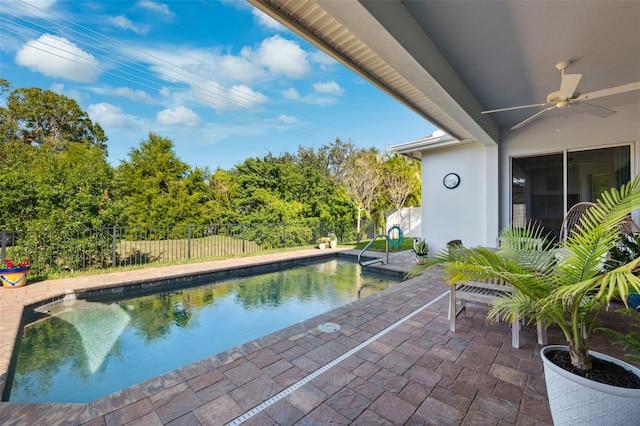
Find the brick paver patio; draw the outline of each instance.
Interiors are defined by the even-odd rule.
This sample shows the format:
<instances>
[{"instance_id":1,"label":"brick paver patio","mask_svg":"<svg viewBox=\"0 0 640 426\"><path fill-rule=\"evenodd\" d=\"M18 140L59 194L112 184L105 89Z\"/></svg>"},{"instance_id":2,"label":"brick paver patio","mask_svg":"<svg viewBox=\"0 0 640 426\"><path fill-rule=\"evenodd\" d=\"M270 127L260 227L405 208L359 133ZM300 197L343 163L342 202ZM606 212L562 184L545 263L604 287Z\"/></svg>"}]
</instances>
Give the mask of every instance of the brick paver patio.
<instances>
[{"instance_id":1,"label":"brick paver patio","mask_svg":"<svg viewBox=\"0 0 640 426\"><path fill-rule=\"evenodd\" d=\"M326 424L381 425L447 425L470 424L493 425L551 425L551 421L535 330L529 327L521 331L521 349L512 349L509 324L485 324L486 306L470 305L467 318L458 320L455 334L448 329L446 295L433 301L447 291L439 271L434 270L379 293L309 320L86 404L32 404L0 402L0 425L221 425L231 422L246 425L322 425ZM310 250L298 252L160 268L30 284L22 289L0 289L0 387L4 383L22 309L26 305L89 287L109 287L123 282L244 266L286 258L333 255L337 252ZM413 257L408 253L391 254L391 264L385 268L407 271L413 264ZM602 340L595 342L595 349L620 357L620 349ZM333 333L322 332L316 327L323 322L336 322L342 329ZM558 330L550 329L548 343L563 343ZM259 405L250 417L243 415Z\"/></svg>"}]
</instances>

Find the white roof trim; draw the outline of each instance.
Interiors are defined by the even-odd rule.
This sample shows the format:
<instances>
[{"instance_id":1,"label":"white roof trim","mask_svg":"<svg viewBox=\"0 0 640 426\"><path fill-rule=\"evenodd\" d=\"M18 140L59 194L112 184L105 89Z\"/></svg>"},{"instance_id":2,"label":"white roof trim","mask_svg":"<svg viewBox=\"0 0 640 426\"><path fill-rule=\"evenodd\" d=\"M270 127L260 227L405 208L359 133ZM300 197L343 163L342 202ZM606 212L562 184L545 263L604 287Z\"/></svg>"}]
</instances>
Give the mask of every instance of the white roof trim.
<instances>
[{"instance_id":1,"label":"white roof trim","mask_svg":"<svg viewBox=\"0 0 640 426\"><path fill-rule=\"evenodd\" d=\"M406 155L410 155L422 153L422 152L447 147L454 145L459 145L461 141L441 131L436 131L431 135L408 142L403 143L389 147L390 149L399 154Z\"/></svg>"}]
</instances>

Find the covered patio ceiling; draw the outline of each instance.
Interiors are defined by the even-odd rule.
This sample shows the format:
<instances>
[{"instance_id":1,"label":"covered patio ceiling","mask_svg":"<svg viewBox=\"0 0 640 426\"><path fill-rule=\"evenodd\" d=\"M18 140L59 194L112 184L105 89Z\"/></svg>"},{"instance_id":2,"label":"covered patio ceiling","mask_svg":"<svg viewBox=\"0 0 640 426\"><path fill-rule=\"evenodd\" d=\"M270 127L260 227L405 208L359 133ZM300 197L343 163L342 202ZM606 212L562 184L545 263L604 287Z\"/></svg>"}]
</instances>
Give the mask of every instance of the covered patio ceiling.
<instances>
[{"instance_id":1,"label":"covered patio ceiling","mask_svg":"<svg viewBox=\"0 0 640 426\"><path fill-rule=\"evenodd\" d=\"M324 0L247 0L396 98L462 143L477 142L490 146L499 142L501 133L544 108L535 107L491 114L479 114L484 110L546 102L547 95L560 88L561 74L554 66L560 61L571 60L567 73L583 74L579 84L580 93L585 93L640 81L640 1L426 1L376 0L346 1ZM631 92L599 98L593 104L612 109L622 105L637 104L640 112L640 89ZM604 120L575 107L550 110L537 120L557 118L567 114L583 114L585 119Z\"/></svg>"}]
</instances>

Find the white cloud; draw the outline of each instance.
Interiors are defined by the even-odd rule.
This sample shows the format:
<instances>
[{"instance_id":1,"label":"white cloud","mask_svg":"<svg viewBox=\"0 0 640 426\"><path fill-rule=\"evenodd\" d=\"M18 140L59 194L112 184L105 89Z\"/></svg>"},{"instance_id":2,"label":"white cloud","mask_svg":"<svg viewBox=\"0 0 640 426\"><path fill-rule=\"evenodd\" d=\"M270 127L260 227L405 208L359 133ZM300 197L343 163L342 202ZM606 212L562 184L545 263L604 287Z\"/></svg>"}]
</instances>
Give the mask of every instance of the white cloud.
<instances>
[{"instance_id":1,"label":"white cloud","mask_svg":"<svg viewBox=\"0 0 640 426\"><path fill-rule=\"evenodd\" d=\"M316 50L316 51L308 53L309 60L313 63L319 65L322 70L327 71L335 67L339 63L330 56L324 52L320 50Z\"/></svg>"},{"instance_id":2,"label":"white cloud","mask_svg":"<svg viewBox=\"0 0 640 426\"><path fill-rule=\"evenodd\" d=\"M102 95L122 97L134 101L140 101L149 103L153 102L153 98L143 90L135 90L128 87L97 87L90 89L95 93Z\"/></svg>"},{"instance_id":3,"label":"white cloud","mask_svg":"<svg viewBox=\"0 0 640 426\"><path fill-rule=\"evenodd\" d=\"M282 93L285 98L293 100L297 100L300 99L300 93L294 88L285 89Z\"/></svg>"},{"instance_id":4,"label":"white cloud","mask_svg":"<svg viewBox=\"0 0 640 426\"><path fill-rule=\"evenodd\" d=\"M257 8L253 8L252 13L254 17L254 20L259 26L268 30L281 31L285 30L285 27L277 21L266 14Z\"/></svg>"},{"instance_id":5,"label":"white cloud","mask_svg":"<svg viewBox=\"0 0 640 426\"><path fill-rule=\"evenodd\" d=\"M250 87L242 85L236 85L228 88L215 81L208 81L204 82L196 82L191 88L194 98L202 104L218 110L243 108L244 109L251 109L263 103L267 102L268 98L264 95L251 89Z\"/></svg>"},{"instance_id":6,"label":"white cloud","mask_svg":"<svg viewBox=\"0 0 640 426\"><path fill-rule=\"evenodd\" d=\"M64 84L59 83L55 83L50 86L49 90L50 90L56 93L64 95L74 100L80 104L89 97L78 90L71 88L72 89L65 88Z\"/></svg>"},{"instance_id":7,"label":"white cloud","mask_svg":"<svg viewBox=\"0 0 640 426\"><path fill-rule=\"evenodd\" d=\"M253 62L267 69L271 72L277 75L282 74L290 78L302 78L310 72L311 67L307 58L307 54L296 42L282 38L278 35L265 39L256 50L246 47L242 49L241 56L248 58Z\"/></svg>"},{"instance_id":8,"label":"white cloud","mask_svg":"<svg viewBox=\"0 0 640 426\"><path fill-rule=\"evenodd\" d=\"M300 101L309 104L324 106L334 104L338 101L335 96L317 95L320 94L334 95L341 94L345 91L336 83L331 81L329 82L317 82L313 86L316 92L302 96L296 88L289 88L283 91L282 94L284 98L294 101Z\"/></svg>"},{"instance_id":9,"label":"white cloud","mask_svg":"<svg viewBox=\"0 0 640 426\"><path fill-rule=\"evenodd\" d=\"M247 83L266 76L264 72L247 58L238 56L226 55L220 57L216 60L217 64L216 70L216 74L237 81Z\"/></svg>"},{"instance_id":10,"label":"white cloud","mask_svg":"<svg viewBox=\"0 0 640 426\"><path fill-rule=\"evenodd\" d=\"M55 4L57 0L3 0L0 4L0 11L4 12L5 9L1 6L8 6L11 14L19 16L28 15L26 16L50 17L47 13Z\"/></svg>"},{"instance_id":11,"label":"white cloud","mask_svg":"<svg viewBox=\"0 0 640 426\"><path fill-rule=\"evenodd\" d=\"M154 12L163 16L165 20L172 20L175 18L175 14L171 11L168 5L161 3L155 2L148 0L141 0L136 3L137 7L143 8Z\"/></svg>"},{"instance_id":12,"label":"white cloud","mask_svg":"<svg viewBox=\"0 0 640 426\"><path fill-rule=\"evenodd\" d=\"M55 83L50 86L50 90L54 92L59 94L63 94L64 92L64 85L60 83Z\"/></svg>"},{"instance_id":13,"label":"white cloud","mask_svg":"<svg viewBox=\"0 0 640 426\"><path fill-rule=\"evenodd\" d=\"M318 82L313 84L314 89L316 92L336 95L340 95L344 93L344 89L338 85L335 81L327 81L325 82Z\"/></svg>"},{"instance_id":14,"label":"white cloud","mask_svg":"<svg viewBox=\"0 0 640 426\"><path fill-rule=\"evenodd\" d=\"M152 101L152 97L148 95L145 91L141 90L134 90L130 88L126 87L118 87L111 90L111 93L116 96L124 97L133 101L143 101L148 102Z\"/></svg>"},{"instance_id":15,"label":"white cloud","mask_svg":"<svg viewBox=\"0 0 640 426\"><path fill-rule=\"evenodd\" d=\"M90 104L86 111L92 120L93 121L98 123L103 127L110 127L120 129L138 129L138 120L135 116L124 114L120 107L107 103Z\"/></svg>"},{"instance_id":16,"label":"white cloud","mask_svg":"<svg viewBox=\"0 0 640 426\"><path fill-rule=\"evenodd\" d=\"M147 34L149 29L149 25L136 25L125 16L121 15L117 16L112 16L107 18L107 22L112 25L118 28L130 30L138 34L143 35Z\"/></svg>"},{"instance_id":17,"label":"white cloud","mask_svg":"<svg viewBox=\"0 0 640 426\"><path fill-rule=\"evenodd\" d=\"M74 81L87 82L95 81L98 75L99 62L89 53L82 50L76 45L65 38L44 33L38 40L31 40L21 47L16 54L15 60L18 64L51 77L59 77Z\"/></svg>"},{"instance_id":18,"label":"white cloud","mask_svg":"<svg viewBox=\"0 0 640 426\"><path fill-rule=\"evenodd\" d=\"M243 47L239 54L222 53L213 49L206 49L172 45L148 47L142 46L135 50L128 49L124 54L135 57L138 61L150 64L150 69L168 82L181 83L192 85L194 81L202 81L203 76L215 76L216 81L225 84L232 82L247 84L273 80L283 76L294 79L303 78L310 74L311 65L307 57L307 52L302 49L298 43L277 35L266 39L256 47Z\"/></svg>"},{"instance_id":19,"label":"white cloud","mask_svg":"<svg viewBox=\"0 0 640 426\"><path fill-rule=\"evenodd\" d=\"M177 125L195 126L201 123L202 121L198 115L192 110L183 106L179 106L172 109L168 109L158 112L156 118L159 124Z\"/></svg>"},{"instance_id":20,"label":"white cloud","mask_svg":"<svg viewBox=\"0 0 640 426\"><path fill-rule=\"evenodd\" d=\"M295 117L283 114L281 114L278 118L280 121L286 124L293 124L298 122L298 119Z\"/></svg>"},{"instance_id":21,"label":"white cloud","mask_svg":"<svg viewBox=\"0 0 640 426\"><path fill-rule=\"evenodd\" d=\"M267 102L268 98L264 95L260 93L255 91L249 87L244 85L233 85L229 91L229 95L231 103L236 106L246 109L250 109L260 104Z\"/></svg>"}]
</instances>

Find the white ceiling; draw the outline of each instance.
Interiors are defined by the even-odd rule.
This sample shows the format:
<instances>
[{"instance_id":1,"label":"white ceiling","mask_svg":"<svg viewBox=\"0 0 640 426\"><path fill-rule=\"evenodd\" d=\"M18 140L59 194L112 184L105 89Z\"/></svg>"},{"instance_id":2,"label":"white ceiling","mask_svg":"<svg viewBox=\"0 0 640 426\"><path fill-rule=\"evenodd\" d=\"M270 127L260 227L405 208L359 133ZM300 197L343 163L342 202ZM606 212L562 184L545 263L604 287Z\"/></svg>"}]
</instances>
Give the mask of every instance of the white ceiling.
<instances>
[{"instance_id":1,"label":"white ceiling","mask_svg":"<svg viewBox=\"0 0 640 426\"><path fill-rule=\"evenodd\" d=\"M486 110L545 102L547 94L559 89L561 76L554 64L564 60L574 61L566 72L583 74L578 88L584 93L633 82L640 81L640 1L403 1L404 5ZM533 108L493 114L494 120L501 126L512 126L541 109ZM597 105L609 107L640 102L640 90L629 94L605 97L592 101ZM546 119L558 114L575 112L570 108L563 111L558 109L545 114Z\"/></svg>"},{"instance_id":2,"label":"white ceiling","mask_svg":"<svg viewBox=\"0 0 640 426\"><path fill-rule=\"evenodd\" d=\"M583 93L640 81L640 0L618 1L531 0L419 1L387 0L247 0L301 35L462 142L479 141L487 146L499 142L501 129L506 130L542 109L542 107L484 115L479 113L484 110L545 102L548 94L559 89L561 76L554 64L566 60L574 61L567 72L583 74L578 88ZM630 104L640 104L640 90L630 93L595 99L594 104L610 108ZM553 118L563 114L582 114L589 119L604 120L573 108L554 109L541 117Z\"/></svg>"}]
</instances>

